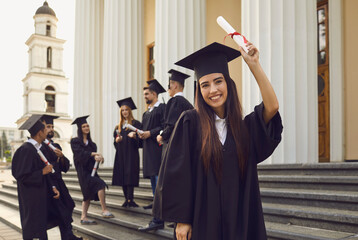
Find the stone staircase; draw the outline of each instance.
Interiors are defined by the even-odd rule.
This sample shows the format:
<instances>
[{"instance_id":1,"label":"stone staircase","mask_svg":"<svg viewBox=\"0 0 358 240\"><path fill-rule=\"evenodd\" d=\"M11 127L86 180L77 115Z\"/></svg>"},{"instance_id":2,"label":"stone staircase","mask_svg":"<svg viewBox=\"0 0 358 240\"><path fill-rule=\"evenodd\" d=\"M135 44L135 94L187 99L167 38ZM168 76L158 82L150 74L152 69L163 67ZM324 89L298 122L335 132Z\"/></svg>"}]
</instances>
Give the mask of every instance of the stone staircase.
<instances>
[{"instance_id":1,"label":"stone staircase","mask_svg":"<svg viewBox=\"0 0 358 240\"><path fill-rule=\"evenodd\" d=\"M273 240L283 239L302 240L345 239L358 240L358 163L334 163L330 164L321 164L303 165L299 164L287 165L259 165L259 180L268 237ZM112 219L105 219L100 216L101 210L99 202L92 202L89 211L89 216L97 221L99 225L85 226L80 225L81 201L82 197L78 183L76 173L74 169L63 175L65 181L76 204L73 216L74 220L73 226L79 235L92 239L173 239L173 230L169 228L148 233L137 232L138 227L147 224L151 218L151 211L140 208L122 208L121 204L125 201L121 188L111 186L112 168L102 168L98 172L102 179L106 181L110 188L107 192L107 204L116 217ZM21 232L18 209L16 182L3 184L0 190L0 220ZM152 200L152 194L149 180L141 178L139 187L135 189L135 201L141 206L149 204Z\"/></svg>"}]
</instances>

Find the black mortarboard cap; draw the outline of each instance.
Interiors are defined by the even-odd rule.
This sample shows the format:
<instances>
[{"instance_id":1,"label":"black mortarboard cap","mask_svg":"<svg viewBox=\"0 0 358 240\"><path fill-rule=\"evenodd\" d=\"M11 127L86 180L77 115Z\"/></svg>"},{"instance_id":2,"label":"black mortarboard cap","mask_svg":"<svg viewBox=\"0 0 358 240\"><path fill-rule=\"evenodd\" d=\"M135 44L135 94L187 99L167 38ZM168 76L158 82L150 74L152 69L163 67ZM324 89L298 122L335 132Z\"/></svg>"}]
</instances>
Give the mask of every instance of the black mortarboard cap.
<instances>
[{"instance_id":1,"label":"black mortarboard cap","mask_svg":"<svg viewBox=\"0 0 358 240\"><path fill-rule=\"evenodd\" d=\"M81 125L88 122L85 120L90 116L88 115L80 117L79 117L74 120L71 124L71 125L76 124L77 124L78 128L79 127L83 126Z\"/></svg>"},{"instance_id":2,"label":"black mortarboard cap","mask_svg":"<svg viewBox=\"0 0 358 240\"><path fill-rule=\"evenodd\" d=\"M171 74L169 78L169 80L176 81L180 83L184 86L185 80L191 76L188 75L173 69L172 69L167 72L170 74Z\"/></svg>"},{"instance_id":3,"label":"black mortarboard cap","mask_svg":"<svg viewBox=\"0 0 358 240\"><path fill-rule=\"evenodd\" d=\"M147 81L147 82L149 86L148 88L153 91L154 91L159 95L161 93L166 92L166 91L159 82L155 79L151 80Z\"/></svg>"},{"instance_id":4,"label":"black mortarboard cap","mask_svg":"<svg viewBox=\"0 0 358 240\"><path fill-rule=\"evenodd\" d=\"M42 115L37 115L37 114L29 117L19 128L21 130L28 130L31 135L31 136L35 136L38 132L44 128L44 124L41 121Z\"/></svg>"},{"instance_id":5,"label":"black mortarboard cap","mask_svg":"<svg viewBox=\"0 0 358 240\"><path fill-rule=\"evenodd\" d=\"M229 62L241 55L241 54L238 50L231 48L216 42L215 42L197 51L177 62L175 64L195 71L196 78L199 80L201 77L213 73L218 73L229 74L228 66L228 62Z\"/></svg>"},{"instance_id":6,"label":"black mortarboard cap","mask_svg":"<svg viewBox=\"0 0 358 240\"><path fill-rule=\"evenodd\" d=\"M53 124L53 120L59 118L59 116L50 115L46 114L42 115L42 116L41 120L46 122L46 124Z\"/></svg>"},{"instance_id":7,"label":"black mortarboard cap","mask_svg":"<svg viewBox=\"0 0 358 240\"><path fill-rule=\"evenodd\" d=\"M122 99L117 101L118 106L120 107L124 105L129 106L127 107L131 108L131 110L133 110L137 109L136 106L131 97L127 97L129 98Z\"/></svg>"}]
</instances>

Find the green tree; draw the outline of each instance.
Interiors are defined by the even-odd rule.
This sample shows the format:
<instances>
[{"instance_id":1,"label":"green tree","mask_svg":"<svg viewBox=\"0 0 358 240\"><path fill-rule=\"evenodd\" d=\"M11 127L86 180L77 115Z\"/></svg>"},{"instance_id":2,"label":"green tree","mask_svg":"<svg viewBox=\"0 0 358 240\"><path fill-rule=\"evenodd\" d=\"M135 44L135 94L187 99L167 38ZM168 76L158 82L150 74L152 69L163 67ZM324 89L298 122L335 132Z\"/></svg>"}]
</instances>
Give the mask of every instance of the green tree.
<instances>
[{"instance_id":1,"label":"green tree","mask_svg":"<svg viewBox=\"0 0 358 240\"><path fill-rule=\"evenodd\" d=\"M0 144L0 146L1 160L4 156L6 157L8 157L4 155L6 155L6 151L7 151L11 150L10 146L9 146L5 132L4 130L2 133Z\"/></svg>"}]
</instances>

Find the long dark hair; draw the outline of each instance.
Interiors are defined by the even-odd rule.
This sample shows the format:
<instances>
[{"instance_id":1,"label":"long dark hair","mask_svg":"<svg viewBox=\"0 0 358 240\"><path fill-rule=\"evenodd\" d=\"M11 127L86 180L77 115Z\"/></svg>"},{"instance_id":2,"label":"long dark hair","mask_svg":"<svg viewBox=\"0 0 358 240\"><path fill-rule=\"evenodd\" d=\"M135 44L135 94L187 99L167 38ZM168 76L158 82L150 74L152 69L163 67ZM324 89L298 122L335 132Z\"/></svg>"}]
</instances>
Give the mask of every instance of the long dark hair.
<instances>
[{"instance_id":1,"label":"long dark hair","mask_svg":"<svg viewBox=\"0 0 358 240\"><path fill-rule=\"evenodd\" d=\"M201 93L199 81L197 81L196 95L195 108L198 113L202 131L201 132L201 140L202 144L201 149L201 157L207 174L211 165L214 171L217 181L221 183L222 175L222 161L223 159L221 143L215 126L215 117L213 109L205 102ZM247 130L243 121L242 108L238 96L235 82L230 77L228 74L223 74L227 85L227 99L225 103L225 108L227 128L231 133L235 142L237 155L239 163L239 169L242 178L244 173L248 156L248 143L247 136L248 138Z\"/></svg>"},{"instance_id":2,"label":"long dark hair","mask_svg":"<svg viewBox=\"0 0 358 240\"><path fill-rule=\"evenodd\" d=\"M79 125L77 131L77 136L81 141L82 143L83 141L83 136L82 127L83 123L80 127ZM93 142L91 138L90 131L87 136L88 144L88 145L92 145Z\"/></svg>"}]
</instances>

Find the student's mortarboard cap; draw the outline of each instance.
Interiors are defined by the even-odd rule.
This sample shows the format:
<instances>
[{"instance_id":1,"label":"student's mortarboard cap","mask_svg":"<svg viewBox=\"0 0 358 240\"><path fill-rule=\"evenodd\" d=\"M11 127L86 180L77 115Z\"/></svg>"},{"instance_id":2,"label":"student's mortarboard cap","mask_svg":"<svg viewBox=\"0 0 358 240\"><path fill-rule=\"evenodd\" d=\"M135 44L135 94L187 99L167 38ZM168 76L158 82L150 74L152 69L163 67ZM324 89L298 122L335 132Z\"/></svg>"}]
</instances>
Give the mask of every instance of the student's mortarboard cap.
<instances>
[{"instance_id":1,"label":"student's mortarboard cap","mask_svg":"<svg viewBox=\"0 0 358 240\"><path fill-rule=\"evenodd\" d=\"M59 118L59 116L49 115L46 114L42 115L42 116L41 120L46 122L46 124L53 124L53 120Z\"/></svg>"},{"instance_id":2,"label":"student's mortarboard cap","mask_svg":"<svg viewBox=\"0 0 358 240\"><path fill-rule=\"evenodd\" d=\"M77 124L78 128L79 127L83 126L81 125L88 122L85 120L90 116L88 115L80 117L79 117L74 120L71 124L71 125L76 124Z\"/></svg>"},{"instance_id":3,"label":"student's mortarboard cap","mask_svg":"<svg viewBox=\"0 0 358 240\"><path fill-rule=\"evenodd\" d=\"M180 83L184 86L186 84L184 84L186 79L190 77L189 75L183 73L173 69L172 69L167 72L170 74L171 74L169 78L169 80L176 81Z\"/></svg>"},{"instance_id":4,"label":"student's mortarboard cap","mask_svg":"<svg viewBox=\"0 0 358 240\"><path fill-rule=\"evenodd\" d=\"M131 97L127 97L129 98L122 99L117 101L118 106L120 107L124 105L129 106L127 107L131 108L131 110L133 110L137 109L136 106Z\"/></svg>"},{"instance_id":5,"label":"student's mortarboard cap","mask_svg":"<svg viewBox=\"0 0 358 240\"><path fill-rule=\"evenodd\" d=\"M229 74L228 66L228 62L229 62L241 55L241 53L237 50L215 42L197 51L177 62L175 64L195 71L196 78L199 80L201 77L213 73L218 73Z\"/></svg>"},{"instance_id":6,"label":"student's mortarboard cap","mask_svg":"<svg viewBox=\"0 0 358 240\"><path fill-rule=\"evenodd\" d=\"M21 130L28 130L31 135L31 136L35 136L40 130L44 129L44 125L41 121L42 115L37 115L37 114L29 117L19 128Z\"/></svg>"},{"instance_id":7,"label":"student's mortarboard cap","mask_svg":"<svg viewBox=\"0 0 358 240\"><path fill-rule=\"evenodd\" d=\"M159 82L155 79L151 80L147 81L147 82L149 86L148 88L153 91L154 91L159 95L161 93L166 92L166 91Z\"/></svg>"}]
</instances>

